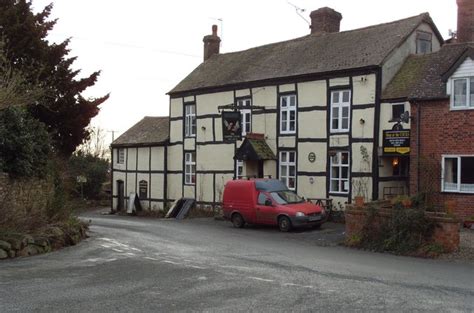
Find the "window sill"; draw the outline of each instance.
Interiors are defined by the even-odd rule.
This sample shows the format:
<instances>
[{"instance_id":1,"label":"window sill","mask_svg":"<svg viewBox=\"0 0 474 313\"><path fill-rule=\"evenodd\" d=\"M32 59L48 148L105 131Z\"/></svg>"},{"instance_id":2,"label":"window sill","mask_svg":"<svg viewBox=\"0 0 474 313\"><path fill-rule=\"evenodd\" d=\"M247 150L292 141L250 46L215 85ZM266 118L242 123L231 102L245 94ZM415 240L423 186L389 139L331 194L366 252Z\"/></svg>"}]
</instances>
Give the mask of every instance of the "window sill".
<instances>
[{"instance_id":1,"label":"window sill","mask_svg":"<svg viewBox=\"0 0 474 313\"><path fill-rule=\"evenodd\" d=\"M461 111L470 110L474 110L474 107L462 106L464 107L455 107L451 106L450 109L450 111Z\"/></svg>"},{"instance_id":2,"label":"window sill","mask_svg":"<svg viewBox=\"0 0 474 313\"><path fill-rule=\"evenodd\" d=\"M441 193L446 194L453 194L470 195L474 195L474 192L464 191L458 191L454 190L452 191L445 190L441 191Z\"/></svg>"},{"instance_id":3,"label":"window sill","mask_svg":"<svg viewBox=\"0 0 474 313\"><path fill-rule=\"evenodd\" d=\"M350 193L346 192L343 192L329 191L329 195L339 196L343 196L346 195L346 196Z\"/></svg>"},{"instance_id":4,"label":"window sill","mask_svg":"<svg viewBox=\"0 0 474 313\"><path fill-rule=\"evenodd\" d=\"M330 134L348 134L349 132L349 130L330 130Z\"/></svg>"}]
</instances>

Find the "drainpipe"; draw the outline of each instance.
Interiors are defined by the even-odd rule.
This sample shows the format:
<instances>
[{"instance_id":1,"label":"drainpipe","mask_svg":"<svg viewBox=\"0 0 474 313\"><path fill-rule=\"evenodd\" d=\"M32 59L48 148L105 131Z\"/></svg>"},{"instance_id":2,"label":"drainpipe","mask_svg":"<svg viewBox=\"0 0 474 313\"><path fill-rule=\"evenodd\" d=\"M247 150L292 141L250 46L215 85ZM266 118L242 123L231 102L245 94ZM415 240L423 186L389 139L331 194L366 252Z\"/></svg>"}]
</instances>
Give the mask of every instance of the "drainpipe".
<instances>
[{"instance_id":1,"label":"drainpipe","mask_svg":"<svg viewBox=\"0 0 474 313\"><path fill-rule=\"evenodd\" d=\"M421 146L420 139L421 117L421 107L419 102L414 102L414 103L417 107L417 127L416 125L417 133L417 186L416 190L418 194L420 191L420 150Z\"/></svg>"}]
</instances>

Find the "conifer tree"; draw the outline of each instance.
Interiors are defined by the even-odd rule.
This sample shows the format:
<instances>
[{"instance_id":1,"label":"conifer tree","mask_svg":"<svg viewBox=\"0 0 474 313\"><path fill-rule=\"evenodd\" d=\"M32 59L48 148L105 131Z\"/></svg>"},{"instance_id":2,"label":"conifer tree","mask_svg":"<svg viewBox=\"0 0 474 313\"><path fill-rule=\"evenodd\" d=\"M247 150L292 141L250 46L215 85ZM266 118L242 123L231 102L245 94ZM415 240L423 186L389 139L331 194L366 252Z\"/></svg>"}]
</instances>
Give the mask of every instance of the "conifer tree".
<instances>
[{"instance_id":1,"label":"conifer tree","mask_svg":"<svg viewBox=\"0 0 474 313\"><path fill-rule=\"evenodd\" d=\"M69 39L59 44L51 43L47 40L48 32L52 30L57 20L49 20L52 4L48 5L39 13L33 13L31 1L21 0L0 0L0 35L5 44L5 54L12 67L24 74L31 83L40 86L44 91L44 95L40 100L28 104L29 110L33 116L46 125L53 142L53 149L58 153L66 157L72 154L78 145L88 138L89 134L87 127L93 117L99 113L99 105L108 99L108 95L90 99L86 99L82 94L86 89L95 84L100 73L99 70L84 78L77 78L79 71L70 68L77 57L68 57L70 50L68 49Z\"/></svg>"}]
</instances>

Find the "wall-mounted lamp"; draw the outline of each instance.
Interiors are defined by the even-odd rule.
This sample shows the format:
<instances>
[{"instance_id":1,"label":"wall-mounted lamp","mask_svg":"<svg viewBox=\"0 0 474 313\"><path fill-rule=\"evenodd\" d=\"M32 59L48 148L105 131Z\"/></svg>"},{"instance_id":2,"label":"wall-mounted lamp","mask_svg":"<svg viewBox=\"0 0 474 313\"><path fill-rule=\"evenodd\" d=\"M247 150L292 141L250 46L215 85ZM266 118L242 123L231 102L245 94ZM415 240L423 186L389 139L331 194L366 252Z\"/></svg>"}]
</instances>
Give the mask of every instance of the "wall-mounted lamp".
<instances>
[{"instance_id":1,"label":"wall-mounted lamp","mask_svg":"<svg viewBox=\"0 0 474 313\"><path fill-rule=\"evenodd\" d=\"M365 121L362 117L359 121L361 125L365 124Z\"/></svg>"},{"instance_id":2,"label":"wall-mounted lamp","mask_svg":"<svg viewBox=\"0 0 474 313\"><path fill-rule=\"evenodd\" d=\"M396 157L392 159L392 166L395 167L399 164L399 159Z\"/></svg>"}]
</instances>

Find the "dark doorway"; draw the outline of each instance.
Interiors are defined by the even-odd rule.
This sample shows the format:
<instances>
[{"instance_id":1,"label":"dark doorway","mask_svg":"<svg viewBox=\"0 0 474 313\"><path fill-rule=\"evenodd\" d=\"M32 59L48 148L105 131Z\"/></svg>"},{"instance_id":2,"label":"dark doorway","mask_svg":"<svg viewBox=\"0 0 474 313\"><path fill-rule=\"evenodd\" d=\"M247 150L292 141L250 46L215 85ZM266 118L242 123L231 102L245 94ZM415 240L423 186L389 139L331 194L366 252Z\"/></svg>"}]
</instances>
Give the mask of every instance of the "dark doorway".
<instances>
[{"instance_id":1,"label":"dark doorway","mask_svg":"<svg viewBox=\"0 0 474 313\"><path fill-rule=\"evenodd\" d=\"M116 210L119 211L123 210L124 208L124 182L120 180L118 180L117 183L117 190L118 200Z\"/></svg>"},{"instance_id":2,"label":"dark doorway","mask_svg":"<svg viewBox=\"0 0 474 313\"><path fill-rule=\"evenodd\" d=\"M263 178L264 176L264 162L263 160L259 160L258 163L258 178Z\"/></svg>"}]
</instances>

